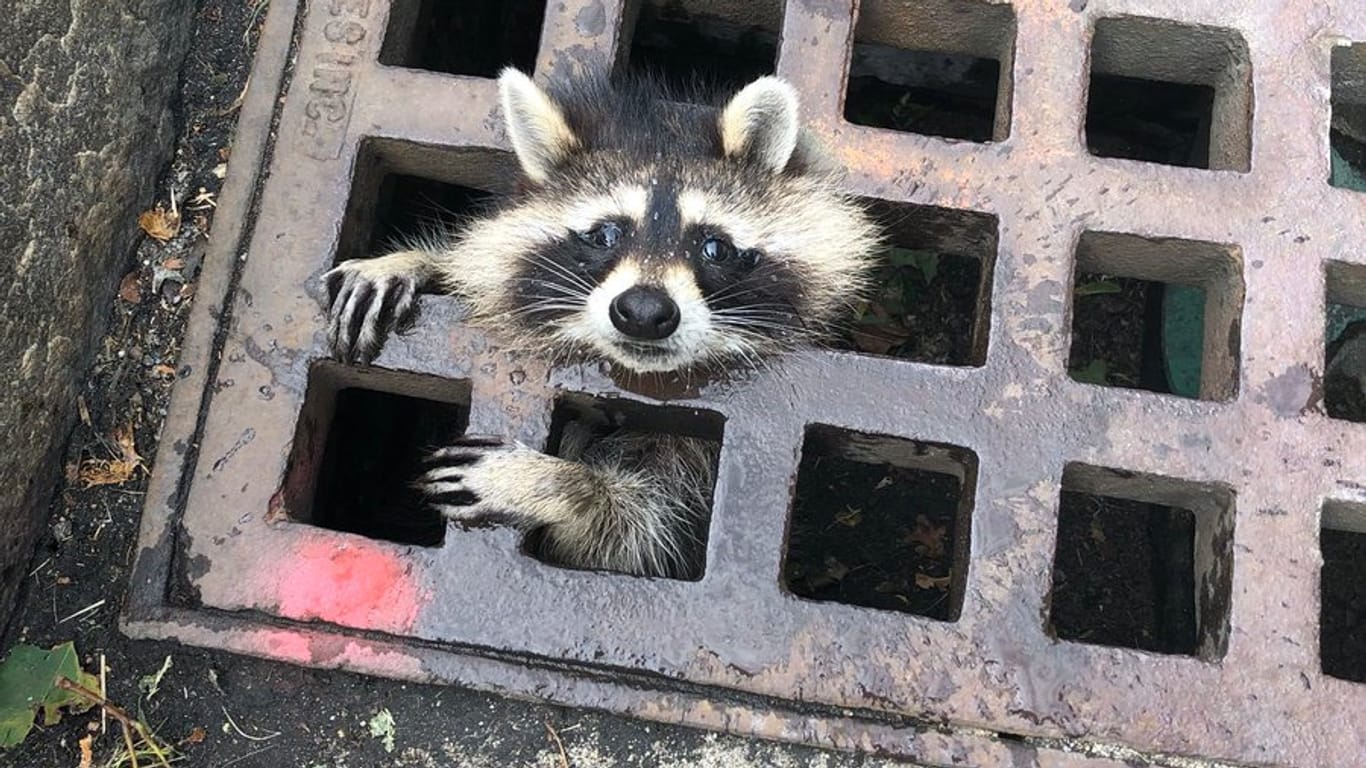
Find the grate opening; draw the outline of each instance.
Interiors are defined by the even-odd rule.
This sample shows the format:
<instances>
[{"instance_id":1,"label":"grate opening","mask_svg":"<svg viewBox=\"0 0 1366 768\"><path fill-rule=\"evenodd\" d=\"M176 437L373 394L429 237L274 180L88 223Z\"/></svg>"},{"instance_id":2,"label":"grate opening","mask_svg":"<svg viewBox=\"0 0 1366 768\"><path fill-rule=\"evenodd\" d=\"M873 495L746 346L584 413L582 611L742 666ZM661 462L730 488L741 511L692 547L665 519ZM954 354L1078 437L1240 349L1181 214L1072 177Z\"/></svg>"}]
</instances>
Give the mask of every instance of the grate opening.
<instances>
[{"instance_id":1,"label":"grate opening","mask_svg":"<svg viewBox=\"0 0 1366 768\"><path fill-rule=\"evenodd\" d=\"M338 242L337 262L382 255L402 248L406 239L450 231L462 218L476 214L492 204L494 194L507 192L509 180L517 178L514 159L507 153L489 150L440 148L384 139L369 139L361 147L353 174L352 192Z\"/></svg>"},{"instance_id":2,"label":"grate opening","mask_svg":"<svg viewBox=\"0 0 1366 768\"><path fill-rule=\"evenodd\" d=\"M984 365L989 337L991 289L998 243L998 218L991 214L869 199L869 210L886 230L890 244L875 274L876 289L871 299L856 307L853 321L839 346L866 353L944 365L977 366Z\"/></svg>"},{"instance_id":3,"label":"grate opening","mask_svg":"<svg viewBox=\"0 0 1366 768\"><path fill-rule=\"evenodd\" d=\"M443 542L447 525L440 513L428 508L410 484L421 472L422 459L432 449L462 434L468 423L469 385L429 376L346 366L323 360L311 368L305 401L296 433L282 494L283 512L288 518L329 529L408 544L437 547Z\"/></svg>"},{"instance_id":4,"label":"grate opening","mask_svg":"<svg viewBox=\"0 0 1366 768\"><path fill-rule=\"evenodd\" d=\"M1061 640L1215 659L1222 655L1226 646L1231 553L1232 497L1226 489L1122 471L1074 464L1065 468L1061 490L1048 631Z\"/></svg>"},{"instance_id":5,"label":"grate opening","mask_svg":"<svg viewBox=\"0 0 1366 768\"><path fill-rule=\"evenodd\" d=\"M715 476L724 427L724 418L715 412L691 408L649 405L640 402L616 398L599 398L568 392L558 398L553 410L547 453L570 460L592 462L592 457L624 450L633 462L648 464L653 454L641 452L639 447L619 442L623 434L636 433L667 437L663 443L652 441L651 448L662 451L662 459L679 450L699 450L710 462L711 476ZM705 514L691 522L683 559L696 567L680 575L683 580L699 580L704 572L714 485L701 489L706 507ZM532 531L526 538L523 551L543 562L564 567L547 548L545 538L540 531ZM694 446L680 446L679 441L690 441Z\"/></svg>"},{"instance_id":6,"label":"grate opening","mask_svg":"<svg viewBox=\"0 0 1366 768\"><path fill-rule=\"evenodd\" d=\"M675 92L686 93L698 87L733 93L756 78L775 73L783 14L782 0L641 0L628 6L622 43L627 70L657 74Z\"/></svg>"},{"instance_id":7,"label":"grate opening","mask_svg":"<svg viewBox=\"0 0 1366 768\"><path fill-rule=\"evenodd\" d=\"M512 66L531 74L536 61L547 0L396 0L392 4L388 25L379 55L381 64L459 75L492 78L505 66Z\"/></svg>"},{"instance_id":8,"label":"grate opening","mask_svg":"<svg viewBox=\"0 0 1366 768\"><path fill-rule=\"evenodd\" d=\"M1068 366L1070 378L1084 383L1140 389L1208 400L1229 400L1238 390L1239 329L1243 292L1240 251L1234 246L1168 238L1148 238L1130 234L1088 231L1079 239L1073 284L1072 335Z\"/></svg>"},{"instance_id":9,"label":"grate opening","mask_svg":"<svg viewBox=\"0 0 1366 768\"><path fill-rule=\"evenodd\" d=\"M809 427L803 445L783 563L783 587L800 598L908 613L944 621L957 621L961 611L967 569L970 522L977 475L977 456L961 447L860 433L818 425Z\"/></svg>"},{"instance_id":10,"label":"grate opening","mask_svg":"<svg viewBox=\"0 0 1366 768\"><path fill-rule=\"evenodd\" d=\"M1323 388L1325 411L1329 417L1357 422L1366 422L1366 267L1333 261L1328 263L1325 270L1326 286L1325 358Z\"/></svg>"},{"instance_id":11,"label":"grate opening","mask_svg":"<svg viewBox=\"0 0 1366 768\"><path fill-rule=\"evenodd\" d=\"M1355 682L1366 683L1366 505L1329 501L1323 507L1323 526L1320 532L1320 545L1323 562L1320 579L1320 656L1324 674Z\"/></svg>"},{"instance_id":12,"label":"grate opening","mask_svg":"<svg viewBox=\"0 0 1366 768\"><path fill-rule=\"evenodd\" d=\"M1099 18L1093 36L1086 122L1087 145L1091 154L1179 166L1247 172L1250 167L1252 97L1251 68L1246 42L1238 32L1228 29L1180 24L1160 19L1133 17Z\"/></svg>"},{"instance_id":13,"label":"grate opening","mask_svg":"<svg viewBox=\"0 0 1366 768\"><path fill-rule=\"evenodd\" d=\"M1331 71L1330 183L1335 186L1366 192L1366 42L1335 47L1331 54Z\"/></svg>"},{"instance_id":14,"label":"grate opening","mask_svg":"<svg viewBox=\"0 0 1366 768\"><path fill-rule=\"evenodd\" d=\"M1010 5L959 0L932 0L913 4L888 0L872 0L859 4L844 103L844 117L850 123L898 131L980 142L1005 140L1009 136L1011 101L1011 72L1016 25Z\"/></svg>"}]
</instances>

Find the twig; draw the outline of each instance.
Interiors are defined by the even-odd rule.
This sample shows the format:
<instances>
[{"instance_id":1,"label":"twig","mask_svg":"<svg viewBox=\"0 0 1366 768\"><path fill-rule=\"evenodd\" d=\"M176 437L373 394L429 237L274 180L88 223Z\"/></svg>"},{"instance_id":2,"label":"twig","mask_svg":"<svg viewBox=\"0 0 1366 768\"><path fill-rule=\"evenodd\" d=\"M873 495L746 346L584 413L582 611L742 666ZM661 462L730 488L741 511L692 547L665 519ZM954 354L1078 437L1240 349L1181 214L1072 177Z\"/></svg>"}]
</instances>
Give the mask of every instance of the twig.
<instances>
[{"instance_id":1,"label":"twig","mask_svg":"<svg viewBox=\"0 0 1366 768\"><path fill-rule=\"evenodd\" d=\"M550 737L558 748L561 768L570 768L568 756L562 741L553 726L552 726L548 720L544 723Z\"/></svg>"},{"instance_id":2,"label":"twig","mask_svg":"<svg viewBox=\"0 0 1366 768\"><path fill-rule=\"evenodd\" d=\"M84 615L101 607L106 603L106 599L100 599L99 601L95 602L58 621L59 624L64 623L68 621Z\"/></svg>"},{"instance_id":3,"label":"twig","mask_svg":"<svg viewBox=\"0 0 1366 768\"><path fill-rule=\"evenodd\" d=\"M244 760L275 748L276 744L269 744L237 757L222 764L219 768L226 768Z\"/></svg>"},{"instance_id":4,"label":"twig","mask_svg":"<svg viewBox=\"0 0 1366 768\"><path fill-rule=\"evenodd\" d=\"M139 738L155 756L163 768L170 768L170 764L165 754L141 722L133 718L124 710L111 702L98 692L89 689L65 677L58 677L56 683L58 687L76 694L99 706L120 723L132 768L139 768L132 734L136 733Z\"/></svg>"},{"instance_id":5,"label":"twig","mask_svg":"<svg viewBox=\"0 0 1366 768\"><path fill-rule=\"evenodd\" d=\"M107 669L105 654L101 652L100 659L100 693L102 697L107 697L107 681L106 677ZM107 729L107 710L101 707L101 735L104 735Z\"/></svg>"},{"instance_id":6,"label":"twig","mask_svg":"<svg viewBox=\"0 0 1366 768\"><path fill-rule=\"evenodd\" d=\"M246 733L241 729L228 712L225 707L221 707L229 725L240 736L251 741L267 741L280 735L280 732L276 731L263 736L253 736Z\"/></svg>"}]
</instances>

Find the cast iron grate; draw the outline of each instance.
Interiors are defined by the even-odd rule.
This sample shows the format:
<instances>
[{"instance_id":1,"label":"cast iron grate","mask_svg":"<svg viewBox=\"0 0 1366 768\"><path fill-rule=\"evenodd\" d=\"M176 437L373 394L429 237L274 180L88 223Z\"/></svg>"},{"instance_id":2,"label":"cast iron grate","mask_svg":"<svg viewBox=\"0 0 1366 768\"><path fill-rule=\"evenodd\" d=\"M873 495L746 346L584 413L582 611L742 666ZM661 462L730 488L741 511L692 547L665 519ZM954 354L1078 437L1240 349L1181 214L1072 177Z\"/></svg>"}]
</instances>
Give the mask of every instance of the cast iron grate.
<instances>
[{"instance_id":1,"label":"cast iron grate","mask_svg":"<svg viewBox=\"0 0 1366 768\"><path fill-rule=\"evenodd\" d=\"M758 0L754 2L691 2L643 0L631 5L636 15L630 28L630 43L625 61L629 70L656 74L678 91L686 92L695 87L736 90L756 78L775 72L783 10L781 0Z\"/></svg>"},{"instance_id":2,"label":"cast iron grate","mask_svg":"<svg viewBox=\"0 0 1366 768\"><path fill-rule=\"evenodd\" d=\"M1360 583L1360 510L1366 505L1366 430L1336 405L1336 317L1366 306L1366 196L1311 171L1343 151L1339 134L1355 125L1361 43L1366 37L1358 0L1255 0L1247 3L566 0L544 4L544 18L487 33L425 38L419 14L446 13L446 29L481 19L482 4L452 22L452 4L373 0L272 2L150 492L126 628L134 633L307 663L475 687L847 750L876 750L930 764L1116 766L1199 757L1216 765L1344 766L1366 752L1366 675L1358 642L1366 614L1353 585ZM425 296L412 332L393 338L370 369L325 362L321 277L338 260L372 255L387 243L478 209L487 194L505 192L517 178L501 133L493 73L507 62L550 82L585 69L654 67L673 77L737 82L768 70L788 78L815 133L845 169L848 191L881 207L916 287L953 286L907 295L926 338L871 350L852 335L839 349L798 356L727 381L616 380L593 366L550 367L462 324L460 302ZM426 527L423 538L382 530L386 516L359 512L369 477L390 476L366 457L398 462L427 432L497 434L552 452L571 413L615 414L653 428L691 430L720 443L704 569L693 581L580 571L536 558L535 543L507 527ZM1145 320L1168 395L1090 384L1073 354L1090 301L1146 286L1140 306L1177 295L1192 308L1182 335ZM859 89L869 75L934 98L920 119L887 128L859 124ZM1158 140L1139 141L1126 162L1105 156L1097 113L1120 97ZM845 561L847 551L881 538L895 563L872 580ZM1128 591L1110 588L1088 561L1132 558ZM827 554L850 567L837 584L812 585L797 563L825 565ZM941 89L899 54L965 77ZM386 431L363 422L387 412L422 429ZM850 490L829 491L829 465L845 461ZM1130 528L1134 551L1096 550L1096 540L1116 541ZM481 62L433 64L465 45ZM706 40L707 57L671 40ZM877 500L905 509L899 516L874 513ZM350 454L351 432L375 436ZM522 3L496 4L499 13L524 12Z\"/></svg>"},{"instance_id":3,"label":"cast iron grate","mask_svg":"<svg viewBox=\"0 0 1366 768\"><path fill-rule=\"evenodd\" d=\"M911 5L885 0L871 0L860 4L845 93L844 118L860 125L980 142L1005 139L1009 135L1011 91L1009 78L1002 79L1001 72L1011 66L1015 32L1014 12L1009 5L959 0L939 0Z\"/></svg>"},{"instance_id":4,"label":"cast iron grate","mask_svg":"<svg viewBox=\"0 0 1366 768\"><path fill-rule=\"evenodd\" d=\"M783 579L787 591L804 598L909 613L946 621L956 620L961 609L977 458L967 449L815 426L806 431L787 535Z\"/></svg>"},{"instance_id":5,"label":"cast iron grate","mask_svg":"<svg viewBox=\"0 0 1366 768\"><path fill-rule=\"evenodd\" d=\"M1250 62L1246 43L1235 30L1179 24L1165 19L1134 17L1112 17L1097 20L1091 54L1091 77L1086 116L1087 145L1093 154L1189 167L1242 171L1249 170L1251 98Z\"/></svg>"},{"instance_id":6,"label":"cast iron grate","mask_svg":"<svg viewBox=\"0 0 1366 768\"><path fill-rule=\"evenodd\" d=\"M393 4L379 57L379 63L465 76L494 77L503 66L515 66L526 71L534 66L547 0L397 0ZM337 27L334 35L343 34L342 27Z\"/></svg>"},{"instance_id":7,"label":"cast iron grate","mask_svg":"<svg viewBox=\"0 0 1366 768\"><path fill-rule=\"evenodd\" d=\"M1331 65L1330 184L1366 193L1366 43L1333 47L1331 55Z\"/></svg>"},{"instance_id":8,"label":"cast iron grate","mask_svg":"<svg viewBox=\"0 0 1366 768\"><path fill-rule=\"evenodd\" d=\"M1202 487L1169 479L1072 464L1065 470L1059 508L1058 543L1053 565L1050 624L1059 639L1215 659L1222 654L1226 633L1230 553L1228 544L1233 515L1231 495L1223 489Z\"/></svg>"}]
</instances>

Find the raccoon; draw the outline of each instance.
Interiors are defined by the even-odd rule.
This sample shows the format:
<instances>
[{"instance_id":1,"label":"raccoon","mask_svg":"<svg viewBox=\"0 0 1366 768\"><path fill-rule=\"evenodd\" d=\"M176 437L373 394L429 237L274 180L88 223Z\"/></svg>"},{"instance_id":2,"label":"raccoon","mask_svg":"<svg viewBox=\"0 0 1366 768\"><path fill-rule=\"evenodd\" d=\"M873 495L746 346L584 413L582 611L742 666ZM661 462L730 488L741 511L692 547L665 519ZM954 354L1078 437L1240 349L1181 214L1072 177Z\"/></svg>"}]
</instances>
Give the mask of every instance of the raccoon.
<instances>
[{"instance_id":1,"label":"raccoon","mask_svg":"<svg viewBox=\"0 0 1366 768\"><path fill-rule=\"evenodd\" d=\"M882 246L880 230L862 206L839 188L800 124L797 92L780 78L760 77L711 110L686 105L649 77L614 84L604 77L587 78L551 94L511 67L497 80L504 124L523 176L519 191L449 236L427 239L384 257L345 261L324 276L329 298L329 341L337 358L364 364L376 357L387 334L411 318L419 290L448 291L469 303L470 321L488 328L505 346L558 359L602 359L629 375L748 367L818 340L840 321L868 287L871 264ZM491 436L467 436L433 452L417 483L428 502L454 521L500 519L537 534L544 555L567 566L675 578L698 578L705 554L697 531L707 516L717 457L713 442L622 429L603 435L584 424L572 424L555 457Z\"/></svg>"}]
</instances>

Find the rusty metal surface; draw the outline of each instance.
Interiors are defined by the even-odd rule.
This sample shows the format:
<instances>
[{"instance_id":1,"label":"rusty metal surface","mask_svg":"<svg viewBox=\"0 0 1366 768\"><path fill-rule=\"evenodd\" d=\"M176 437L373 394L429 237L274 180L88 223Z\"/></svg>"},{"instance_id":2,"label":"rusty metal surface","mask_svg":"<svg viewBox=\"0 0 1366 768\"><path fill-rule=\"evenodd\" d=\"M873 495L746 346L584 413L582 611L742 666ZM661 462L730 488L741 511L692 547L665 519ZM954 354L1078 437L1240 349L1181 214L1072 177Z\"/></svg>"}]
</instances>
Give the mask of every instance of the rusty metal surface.
<instances>
[{"instance_id":1,"label":"rusty metal surface","mask_svg":"<svg viewBox=\"0 0 1366 768\"><path fill-rule=\"evenodd\" d=\"M1330 52L1335 45L1366 38L1361 0L1214 2L1016 0L1011 45L969 22L946 48L1004 60L996 143L957 142L852 125L840 116L857 11L855 0L792 0L785 5L777 71L800 88L807 118L847 169L850 189L869 197L987 213L998 222L983 365L952 368L833 351L795 358L742 378L674 394L673 402L724 416L724 440L704 577L696 583L561 570L523 555L511 530L449 531L441 548L403 546L325 530L291 518L293 491L324 439L325 419L304 411L311 364L325 355L319 277L345 248L342 221L376 193L356 169L365 152L400 170L495 190L511 177L492 81L378 65L376 58L391 5L383 0L272 3L234 152L212 255L207 262L144 518L127 631L315 665L459 684L773 738L884 752L942 765L1116 766L1171 754L1278 767L1350 765L1366 754L1366 686L1323 675L1318 656L1319 526L1325 502L1352 528L1366 498L1366 426L1325 418L1320 405L1325 295L1358 296L1366 264L1366 195L1327 185ZM809 423L967 448L978 457L960 612L949 622L792 597L779 586L787 515L803 434ZM1184 657L1054 640L1046 631L1059 493L1063 486L1185 506L1196 512L1202 635L1198 654ZM458 301L427 296L415 333L392 339L372 371L329 371L342 383L469 402L470 428L544 445L557 393L650 399L591 367L556 369L500 351L497 340L461 326ZM1079 258L1147 278L1201 280L1209 289L1205 383L1200 400L1082 384L1067 377L1073 270ZM1166 21L1114 24L1103 66L1123 72L1135 46L1151 51L1167 76L1216 86L1212 171L1094 157L1086 151L1083 122L1093 32L1102 20L1129 15ZM550 2L536 67L542 79L612 63L623 39L621 0ZM913 29L921 3L863 0L864 10ZM1188 49L1207 39L1242 41L1201 58ZM958 13L972 4L937 3L931 13ZM1094 257L1086 242L1120 245Z\"/></svg>"}]
</instances>

